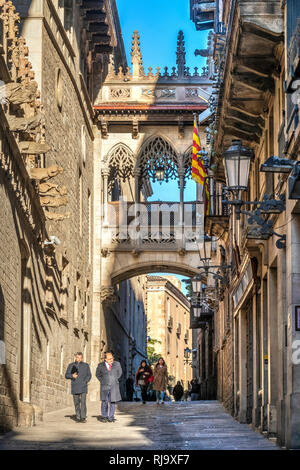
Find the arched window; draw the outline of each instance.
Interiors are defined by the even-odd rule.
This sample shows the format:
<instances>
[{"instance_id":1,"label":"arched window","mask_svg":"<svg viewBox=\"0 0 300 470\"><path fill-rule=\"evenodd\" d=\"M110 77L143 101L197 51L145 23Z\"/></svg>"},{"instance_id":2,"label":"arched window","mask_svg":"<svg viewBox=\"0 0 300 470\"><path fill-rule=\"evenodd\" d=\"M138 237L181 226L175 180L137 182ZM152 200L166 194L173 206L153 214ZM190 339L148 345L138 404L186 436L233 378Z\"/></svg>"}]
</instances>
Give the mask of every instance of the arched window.
<instances>
[{"instance_id":1,"label":"arched window","mask_svg":"<svg viewBox=\"0 0 300 470\"><path fill-rule=\"evenodd\" d=\"M141 150L138 161L138 167L140 170L140 174L141 178L149 179L153 182L155 182L161 178L166 182L172 179L178 179L178 160L177 153L169 142L159 136L154 136L147 141Z\"/></svg>"},{"instance_id":2,"label":"arched window","mask_svg":"<svg viewBox=\"0 0 300 470\"><path fill-rule=\"evenodd\" d=\"M124 143L119 143L110 151L107 160L108 165L109 169L108 186L108 190L109 194L113 193L115 187L120 188L123 181L123 183L131 177L133 177L134 171L134 159L133 152Z\"/></svg>"}]
</instances>

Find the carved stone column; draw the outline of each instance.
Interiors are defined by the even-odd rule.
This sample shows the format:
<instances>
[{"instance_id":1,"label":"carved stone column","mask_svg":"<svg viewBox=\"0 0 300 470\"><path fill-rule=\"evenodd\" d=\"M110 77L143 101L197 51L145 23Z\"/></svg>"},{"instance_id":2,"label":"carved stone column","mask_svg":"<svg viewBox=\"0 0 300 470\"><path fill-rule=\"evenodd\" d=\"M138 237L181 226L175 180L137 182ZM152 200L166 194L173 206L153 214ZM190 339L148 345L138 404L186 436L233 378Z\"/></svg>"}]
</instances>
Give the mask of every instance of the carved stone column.
<instances>
[{"instance_id":1,"label":"carved stone column","mask_svg":"<svg viewBox=\"0 0 300 470\"><path fill-rule=\"evenodd\" d=\"M103 168L101 172L102 173L103 181L103 224L104 226L108 226L109 225L108 216L108 183L109 169L107 168Z\"/></svg>"},{"instance_id":2,"label":"carved stone column","mask_svg":"<svg viewBox=\"0 0 300 470\"><path fill-rule=\"evenodd\" d=\"M139 209L138 205L140 202L140 180L141 170L140 168L136 168L134 171L135 187L135 217L137 220ZM137 238L134 243L136 248L136 253L139 253L141 242L140 236Z\"/></svg>"},{"instance_id":3,"label":"carved stone column","mask_svg":"<svg viewBox=\"0 0 300 470\"><path fill-rule=\"evenodd\" d=\"M183 225L184 221L184 179L185 173L184 168L179 168L178 171L179 180L180 198L180 215L179 220L181 225Z\"/></svg>"},{"instance_id":4,"label":"carved stone column","mask_svg":"<svg viewBox=\"0 0 300 470\"><path fill-rule=\"evenodd\" d=\"M140 177L141 172L140 168L136 168L134 171L135 187L135 203L139 203L140 201L140 189L139 187Z\"/></svg>"}]
</instances>

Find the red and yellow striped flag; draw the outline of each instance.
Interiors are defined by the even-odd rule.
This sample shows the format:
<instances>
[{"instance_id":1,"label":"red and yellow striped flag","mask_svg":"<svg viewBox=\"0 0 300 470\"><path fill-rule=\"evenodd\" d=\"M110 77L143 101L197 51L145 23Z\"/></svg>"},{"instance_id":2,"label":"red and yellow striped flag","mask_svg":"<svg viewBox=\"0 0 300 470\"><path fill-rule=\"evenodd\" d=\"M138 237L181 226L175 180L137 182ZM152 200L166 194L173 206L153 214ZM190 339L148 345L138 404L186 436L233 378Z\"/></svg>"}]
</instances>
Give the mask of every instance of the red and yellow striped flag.
<instances>
[{"instance_id":1,"label":"red and yellow striped flag","mask_svg":"<svg viewBox=\"0 0 300 470\"><path fill-rule=\"evenodd\" d=\"M209 216L209 196L210 194L209 189L209 185L208 176L199 152L201 151L200 140L199 134L197 126L196 117L194 119L193 138L192 161L192 178L203 187L205 186L205 192L203 191L204 195L205 207L205 214Z\"/></svg>"}]
</instances>

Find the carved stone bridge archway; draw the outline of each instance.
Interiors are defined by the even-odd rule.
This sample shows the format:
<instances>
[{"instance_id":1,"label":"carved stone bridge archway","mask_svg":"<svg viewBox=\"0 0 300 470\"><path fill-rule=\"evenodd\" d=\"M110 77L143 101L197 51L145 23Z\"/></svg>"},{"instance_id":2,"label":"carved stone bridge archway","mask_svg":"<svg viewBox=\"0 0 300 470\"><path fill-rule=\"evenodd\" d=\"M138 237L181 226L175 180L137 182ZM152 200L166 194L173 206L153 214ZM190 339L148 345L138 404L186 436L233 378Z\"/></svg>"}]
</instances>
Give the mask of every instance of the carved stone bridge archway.
<instances>
[{"instance_id":1,"label":"carved stone bridge archway","mask_svg":"<svg viewBox=\"0 0 300 470\"><path fill-rule=\"evenodd\" d=\"M113 299L114 285L133 276L154 272L167 272L189 276L196 274L199 263L198 244L203 228L203 204L195 201L184 201L184 187L191 173L191 155L194 114L198 115L207 109L211 92L211 77L212 67L209 57L201 75L196 68L193 74L185 64L185 45L182 31L178 36L176 65L169 74L167 67L162 74L158 68L155 75L150 67L148 74L144 71L138 33L134 32L132 44L132 70L115 69L113 59L109 64L107 77L103 87L102 100L94 105L101 134L98 171L99 185L99 217L95 217L99 225L95 232L101 234L97 247L99 251L99 268L101 272L101 300ZM180 201L159 201L149 202L148 198L152 193L152 183L159 181L163 184L171 179L177 180L180 193ZM208 125L204 120L199 130L202 144L206 143L204 128Z\"/></svg>"}]
</instances>

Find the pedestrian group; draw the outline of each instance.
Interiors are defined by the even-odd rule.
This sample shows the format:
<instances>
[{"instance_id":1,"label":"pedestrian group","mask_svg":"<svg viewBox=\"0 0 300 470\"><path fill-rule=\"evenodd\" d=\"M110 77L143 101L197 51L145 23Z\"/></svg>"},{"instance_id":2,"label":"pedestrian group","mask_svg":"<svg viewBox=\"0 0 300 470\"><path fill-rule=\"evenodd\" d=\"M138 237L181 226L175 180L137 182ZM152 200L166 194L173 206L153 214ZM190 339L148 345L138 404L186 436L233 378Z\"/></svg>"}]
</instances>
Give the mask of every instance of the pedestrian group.
<instances>
[{"instance_id":1,"label":"pedestrian group","mask_svg":"<svg viewBox=\"0 0 300 470\"><path fill-rule=\"evenodd\" d=\"M96 376L100 383L101 415L99 419L102 422L111 423L116 421L115 416L116 402L123 400L120 393L120 379L122 375L122 369L120 363L114 359L114 355L112 351L106 351L104 361L99 364L96 370ZM92 377L89 365L83 361L83 354L79 351L75 356L75 361L69 364L64 378L71 380L71 392L73 396L76 416L75 421L79 423L85 423L87 414L86 402L86 398L88 391L88 384ZM140 388L142 397L143 404L146 404L148 393L148 389L151 383L155 396L157 405L165 403L166 392L169 380L167 366L162 356L158 361L153 370L146 360L142 360L137 370L135 377L135 385ZM179 380L173 390L173 395L176 402L183 398L187 399L188 391L184 391L182 384ZM132 401L134 392L134 381L131 375L126 379L126 392L128 401ZM191 391L192 399L197 399L195 391L199 392L199 386L195 381L191 381Z\"/></svg>"}]
</instances>

